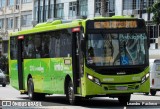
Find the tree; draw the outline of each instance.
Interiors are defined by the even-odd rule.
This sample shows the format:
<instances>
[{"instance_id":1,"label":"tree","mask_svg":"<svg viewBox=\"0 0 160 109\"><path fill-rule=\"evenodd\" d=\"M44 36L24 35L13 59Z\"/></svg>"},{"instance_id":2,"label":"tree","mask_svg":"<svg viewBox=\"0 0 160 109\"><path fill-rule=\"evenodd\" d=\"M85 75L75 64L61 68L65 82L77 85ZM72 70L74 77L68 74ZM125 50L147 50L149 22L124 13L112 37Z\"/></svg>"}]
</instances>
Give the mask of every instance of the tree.
<instances>
[{"instance_id":1,"label":"tree","mask_svg":"<svg viewBox=\"0 0 160 109\"><path fill-rule=\"evenodd\" d=\"M160 0L157 0L153 5L148 8L148 12L151 13L153 13L153 17L152 18L153 22L157 24L158 26L160 23Z\"/></svg>"}]
</instances>

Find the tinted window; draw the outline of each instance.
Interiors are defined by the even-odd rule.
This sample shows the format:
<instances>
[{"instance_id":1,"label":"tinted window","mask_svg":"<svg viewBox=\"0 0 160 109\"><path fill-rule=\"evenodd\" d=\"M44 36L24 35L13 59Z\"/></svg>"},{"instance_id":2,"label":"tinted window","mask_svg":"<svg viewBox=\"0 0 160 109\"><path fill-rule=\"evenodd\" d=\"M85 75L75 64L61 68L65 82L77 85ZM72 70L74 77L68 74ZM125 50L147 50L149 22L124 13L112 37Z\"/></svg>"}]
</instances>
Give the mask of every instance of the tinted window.
<instances>
[{"instance_id":1,"label":"tinted window","mask_svg":"<svg viewBox=\"0 0 160 109\"><path fill-rule=\"evenodd\" d=\"M18 48L17 43L17 37L11 37L10 42L10 58L13 59L17 59L17 46Z\"/></svg>"},{"instance_id":2,"label":"tinted window","mask_svg":"<svg viewBox=\"0 0 160 109\"><path fill-rule=\"evenodd\" d=\"M71 52L72 47L71 43L72 41L71 30L67 29L69 30L65 29L67 30L61 30L55 31L44 33L40 33L32 35L26 36L25 35L24 46L24 57L27 58L47 58L52 57L50 58L57 57L66 57L71 56L72 52Z\"/></svg>"},{"instance_id":3,"label":"tinted window","mask_svg":"<svg viewBox=\"0 0 160 109\"><path fill-rule=\"evenodd\" d=\"M34 37L31 35L27 36L25 36L24 43L24 57L27 58L34 58L35 56L35 50L34 41Z\"/></svg>"},{"instance_id":4,"label":"tinted window","mask_svg":"<svg viewBox=\"0 0 160 109\"><path fill-rule=\"evenodd\" d=\"M71 32L68 28L68 30L55 31L51 33L49 48L49 53L50 57L64 57L71 56L72 54L72 45L71 41L72 42Z\"/></svg>"}]
</instances>

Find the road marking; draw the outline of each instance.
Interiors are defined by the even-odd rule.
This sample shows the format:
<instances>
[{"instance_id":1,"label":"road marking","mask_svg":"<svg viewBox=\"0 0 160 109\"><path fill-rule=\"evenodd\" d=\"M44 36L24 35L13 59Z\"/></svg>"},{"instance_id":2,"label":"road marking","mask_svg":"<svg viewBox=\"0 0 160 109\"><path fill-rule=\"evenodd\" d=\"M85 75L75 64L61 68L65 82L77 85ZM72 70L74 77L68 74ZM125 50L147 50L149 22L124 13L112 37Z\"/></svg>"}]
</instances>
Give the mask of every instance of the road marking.
<instances>
[{"instance_id":1,"label":"road marking","mask_svg":"<svg viewBox=\"0 0 160 109\"><path fill-rule=\"evenodd\" d=\"M124 106L124 109L126 109L126 106Z\"/></svg>"}]
</instances>

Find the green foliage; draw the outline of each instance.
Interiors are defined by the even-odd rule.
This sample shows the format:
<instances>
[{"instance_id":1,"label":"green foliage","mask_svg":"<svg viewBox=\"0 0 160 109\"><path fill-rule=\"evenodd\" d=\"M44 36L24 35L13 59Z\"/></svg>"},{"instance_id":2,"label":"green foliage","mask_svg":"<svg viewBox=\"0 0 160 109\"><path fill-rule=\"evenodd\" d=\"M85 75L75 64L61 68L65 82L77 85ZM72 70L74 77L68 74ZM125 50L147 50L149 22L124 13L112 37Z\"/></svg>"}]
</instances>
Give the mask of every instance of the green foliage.
<instances>
[{"instance_id":1,"label":"green foliage","mask_svg":"<svg viewBox=\"0 0 160 109\"><path fill-rule=\"evenodd\" d=\"M158 26L160 23L160 0L157 0L157 2L155 2L152 6L148 8L148 12L153 13L153 17L152 18L153 22L157 24Z\"/></svg>"}]
</instances>

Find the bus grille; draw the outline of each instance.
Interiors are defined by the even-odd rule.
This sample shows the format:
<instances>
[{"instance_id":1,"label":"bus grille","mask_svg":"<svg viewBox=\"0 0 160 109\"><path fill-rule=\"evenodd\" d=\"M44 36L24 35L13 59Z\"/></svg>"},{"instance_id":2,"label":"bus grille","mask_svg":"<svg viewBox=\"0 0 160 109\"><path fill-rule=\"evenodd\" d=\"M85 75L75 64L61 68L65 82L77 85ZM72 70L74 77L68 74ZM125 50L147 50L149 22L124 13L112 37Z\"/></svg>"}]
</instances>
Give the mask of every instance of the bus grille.
<instances>
[{"instance_id":1,"label":"bus grille","mask_svg":"<svg viewBox=\"0 0 160 109\"><path fill-rule=\"evenodd\" d=\"M123 85L108 85L107 89L110 90L118 90L118 87L123 87L127 89L125 90L131 90L136 89L136 85L134 84L125 85L127 84ZM122 88L122 90L123 90L123 89Z\"/></svg>"}]
</instances>

